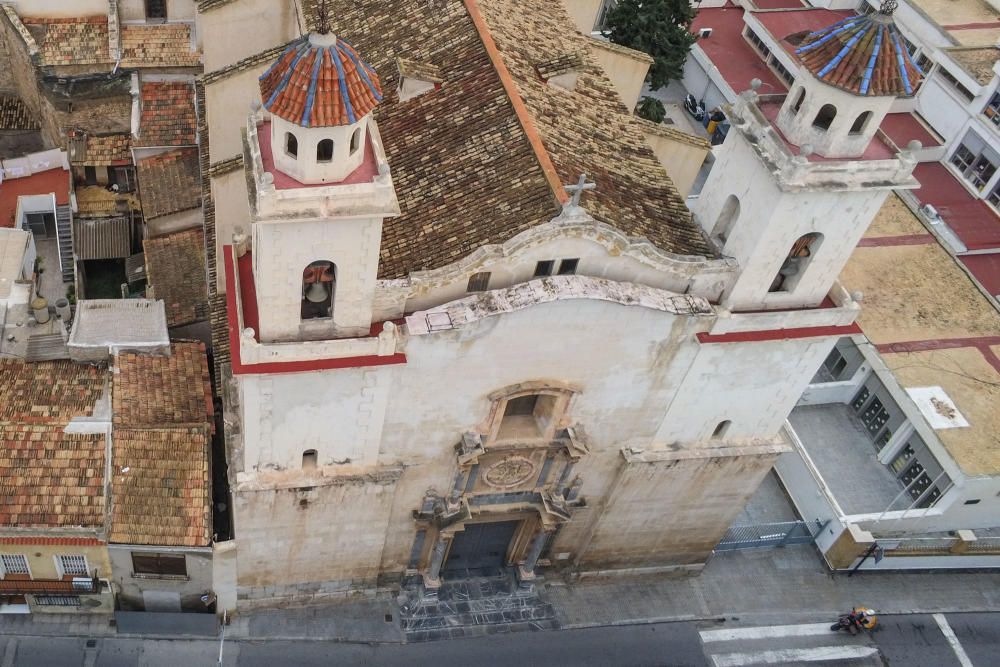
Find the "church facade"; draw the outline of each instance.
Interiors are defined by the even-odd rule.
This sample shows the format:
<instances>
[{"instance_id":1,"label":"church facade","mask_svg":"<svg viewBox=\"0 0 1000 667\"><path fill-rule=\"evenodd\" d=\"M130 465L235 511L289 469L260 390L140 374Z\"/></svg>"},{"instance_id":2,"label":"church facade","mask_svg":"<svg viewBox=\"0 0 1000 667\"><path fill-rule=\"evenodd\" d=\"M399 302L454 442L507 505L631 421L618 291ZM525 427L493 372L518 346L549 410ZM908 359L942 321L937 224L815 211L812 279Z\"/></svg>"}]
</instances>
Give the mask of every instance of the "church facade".
<instances>
[{"instance_id":1,"label":"church facade","mask_svg":"<svg viewBox=\"0 0 1000 667\"><path fill-rule=\"evenodd\" d=\"M219 293L224 299L229 363L225 372L227 444L234 513L238 604L257 605L334 595L420 577L429 592L449 577L512 567L526 584L543 572L697 571L785 446L778 433L791 408L840 335L853 333L858 306L835 279L889 189L907 186L914 163L906 153L869 161L853 124L799 122L852 95L817 78L803 83L804 100L789 96L771 125L768 106L750 90L731 111L734 127L691 214L601 71L585 52L564 11L547 3L467 0L432 8L405 1L406 24L380 25L384 1L309 20L303 32L232 78L256 85L241 125L240 169L213 169ZM213 109L210 93L207 117L214 134L231 109ZM856 112L884 113L888 92L875 97Z\"/></svg>"}]
</instances>

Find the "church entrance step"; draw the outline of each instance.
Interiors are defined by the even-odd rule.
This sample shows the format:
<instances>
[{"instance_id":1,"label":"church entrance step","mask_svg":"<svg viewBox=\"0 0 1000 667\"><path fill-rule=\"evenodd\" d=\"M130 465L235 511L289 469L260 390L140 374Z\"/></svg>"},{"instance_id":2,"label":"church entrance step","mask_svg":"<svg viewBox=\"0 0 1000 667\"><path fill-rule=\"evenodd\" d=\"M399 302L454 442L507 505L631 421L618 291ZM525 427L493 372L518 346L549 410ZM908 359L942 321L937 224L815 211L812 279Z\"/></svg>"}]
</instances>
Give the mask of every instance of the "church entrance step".
<instances>
[{"instance_id":1,"label":"church entrance step","mask_svg":"<svg viewBox=\"0 0 1000 667\"><path fill-rule=\"evenodd\" d=\"M541 598L536 591L520 589L509 570L504 578L476 579L445 582L439 590L437 599L428 599L419 587L403 591L409 600L401 606L401 625L408 642L417 642L456 638L473 637L512 632L558 629L553 607Z\"/></svg>"}]
</instances>

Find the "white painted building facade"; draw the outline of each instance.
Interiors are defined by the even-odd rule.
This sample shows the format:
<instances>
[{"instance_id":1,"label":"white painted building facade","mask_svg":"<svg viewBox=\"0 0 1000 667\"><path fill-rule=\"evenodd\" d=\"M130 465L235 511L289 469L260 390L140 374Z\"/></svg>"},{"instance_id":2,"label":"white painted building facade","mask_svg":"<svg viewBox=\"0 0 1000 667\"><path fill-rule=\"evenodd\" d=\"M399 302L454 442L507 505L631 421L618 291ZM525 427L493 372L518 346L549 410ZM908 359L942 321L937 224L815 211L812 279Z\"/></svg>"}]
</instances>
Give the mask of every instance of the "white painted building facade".
<instances>
[{"instance_id":1,"label":"white painted building facade","mask_svg":"<svg viewBox=\"0 0 1000 667\"><path fill-rule=\"evenodd\" d=\"M292 182L271 153L281 149L275 112L257 108L248 119L244 155L252 224L223 248L232 362L226 385L228 450L233 494L239 605L258 605L337 594L417 575L431 591L464 563L516 566L522 580L531 581L539 568L576 571L664 569L696 572L778 455L788 448L779 432L790 410L839 336L852 330L858 307L835 279L890 186L907 188L914 162L907 154L886 161L811 162L776 144L751 92L738 103L744 122L736 124L694 212L706 235L722 240L717 258L671 254L593 218L574 196L554 218L433 270L417 271L402 279L376 279L382 223L398 213L394 175L374 119L364 117L367 177L324 183L307 164ZM499 554L476 550L469 535L502 537ZM861 187L874 176L888 182L882 190Z\"/></svg>"}]
</instances>

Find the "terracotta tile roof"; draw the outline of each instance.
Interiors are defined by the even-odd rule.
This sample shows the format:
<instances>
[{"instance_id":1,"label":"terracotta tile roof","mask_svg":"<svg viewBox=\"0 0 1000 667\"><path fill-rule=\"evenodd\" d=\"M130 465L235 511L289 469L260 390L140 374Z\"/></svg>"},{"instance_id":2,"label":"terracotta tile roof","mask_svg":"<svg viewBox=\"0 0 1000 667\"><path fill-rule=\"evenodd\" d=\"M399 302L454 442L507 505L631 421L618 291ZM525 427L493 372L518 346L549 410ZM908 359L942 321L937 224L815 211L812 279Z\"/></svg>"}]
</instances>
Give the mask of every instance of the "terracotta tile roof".
<instances>
[{"instance_id":1,"label":"terracotta tile roof","mask_svg":"<svg viewBox=\"0 0 1000 667\"><path fill-rule=\"evenodd\" d=\"M66 424L74 417L92 415L94 406L100 398L107 379L106 371L101 368L64 361L26 363L10 359L0 359L0 423L35 424Z\"/></svg>"},{"instance_id":2,"label":"terracotta tile roof","mask_svg":"<svg viewBox=\"0 0 1000 667\"><path fill-rule=\"evenodd\" d=\"M115 543L175 546L207 546L211 540L209 451L210 439L207 425L180 428L160 429L140 429L118 428L114 429L112 451L111 516L110 541Z\"/></svg>"},{"instance_id":3,"label":"terracotta tile roof","mask_svg":"<svg viewBox=\"0 0 1000 667\"><path fill-rule=\"evenodd\" d=\"M171 345L171 356L163 356L132 353L120 353L115 358L112 395L113 424L136 427L156 427L187 424L206 424L212 415L211 389L205 344L195 342L176 342Z\"/></svg>"},{"instance_id":4,"label":"terracotta tile roof","mask_svg":"<svg viewBox=\"0 0 1000 667\"><path fill-rule=\"evenodd\" d=\"M945 49L946 53L967 73L981 85L986 86L990 84L994 75L993 66L1000 58L1000 48L993 46L986 47L956 47Z\"/></svg>"},{"instance_id":5,"label":"terracotta tile roof","mask_svg":"<svg viewBox=\"0 0 1000 667\"><path fill-rule=\"evenodd\" d=\"M385 98L374 111L393 176L402 215L384 222L379 277L400 278L414 271L442 267L485 245L503 242L558 215L560 207L556 191L531 142L532 133L554 165L552 179L574 184L584 171L598 188L583 195L582 205L597 218L633 236L643 236L664 251L687 255L712 254L681 198L606 76L587 52L588 40L574 30L572 20L559 3L531 0L524 5L507 0L480 3L487 33L481 36L465 3L429 3L422 0L362 0L339 4L331 19L335 33L346 36L380 75ZM409 60L436 66L443 80L439 89L401 103L397 96L399 76L396 59L401 52ZM586 65L573 92L553 88L540 79L534 65L568 53L580 53ZM532 128L526 131L483 39L495 44L508 86L523 100Z\"/></svg>"},{"instance_id":6,"label":"terracotta tile roof","mask_svg":"<svg viewBox=\"0 0 1000 667\"><path fill-rule=\"evenodd\" d=\"M39 124L21 100L17 97L5 96L0 96L0 130L35 130L39 129Z\"/></svg>"},{"instance_id":7,"label":"terracotta tile roof","mask_svg":"<svg viewBox=\"0 0 1000 667\"><path fill-rule=\"evenodd\" d=\"M432 83L440 83L443 81L442 74L440 67L429 63L421 62L397 57L396 62L398 72L401 77L412 78Z\"/></svg>"},{"instance_id":8,"label":"terracotta tile roof","mask_svg":"<svg viewBox=\"0 0 1000 667\"><path fill-rule=\"evenodd\" d=\"M154 298L165 300L168 326L177 326L205 319L208 314L208 298L205 274L205 256L204 233L201 229L193 229L158 237L150 238L143 241L148 282Z\"/></svg>"},{"instance_id":9,"label":"terracotta tile roof","mask_svg":"<svg viewBox=\"0 0 1000 667\"><path fill-rule=\"evenodd\" d=\"M82 158L72 162L90 166L99 166L122 165L131 164L131 135L127 133L118 133L105 135L88 135L86 141L86 152Z\"/></svg>"},{"instance_id":10,"label":"terracotta tile roof","mask_svg":"<svg viewBox=\"0 0 1000 667\"><path fill-rule=\"evenodd\" d=\"M86 526L103 526L104 516L105 437L100 434L66 434L63 425L0 423L0 525L22 527L40 526L51 527ZM39 385L45 384L40 375L33 379Z\"/></svg>"},{"instance_id":11,"label":"terracotta tile roof","mask_svg":"<svg viewBox=\"0 0 1000 667\"><path fill-rule=\"evenodd\" d=\"M109 46L108 20L106 16L94 16L74 18L23 18L22 21L34 36L39 47L40 64L46 66L103 64L112 62Z\"/></svg>"},{"instance_id":12,"label":"terracotta tile roof","mask_svg":"<svg viewBox=\"0 0 1000 667\"><path fill-rule=\"evenodd\" d=\"M64 361L28 363L0 358L0 526L37 527L101 526L104 522L105 439L101 434L66 434L63 429L74 417L91 417L107 383L107 369Z\"/></svg>"},{"instance_id":13,"label":"terracotta tile roof","mask_svg":"<svg viewBox=\"0 0 1000 667\"><path fill-rule=\"evenodd\" d=\"M664 251L687 255L712 255L699 227L694 223L684 201L646 141L640 126L621 102L616 90L588 51L588 39L573 29L573 22L562 5L544 0L481 0L478 8L529 112L562 183L575 183L583 172L598 186L583 196L581 203L594 217L631 235L644 237ZM533 65L559 58L566 54L576 54L584 62L574 92L564 91L548 85L539 78ZM467 5L474 7L477 0L467 0Z\"/></svg>"},{"instance_id":14,"label":"terracotta tile roof","mask_svg":"<svg viewBox=\"0 0 1000 667\"><path fill-rule=\"evenodd\" d=\"M903 39L889 13L852 16L809 34L794 51L805 67L821 80L849 92L861 95L886 96L912 96L920 85L922 74L910 58Z\"/></svg>"},{"instance_id":15,"label":"terracotta tile roof","mask_svg":"<svg viewBox=\"0 0 1000 667\"><path fill-rule=\"evenodd\" d=\"M196 132L197 123L194 105L194 89L188 82L144 82L141 86L141 108L139 128L139 135L136 141L136 146L185 146L197 144Z\"/></svg>"},{"instance_id":16,"label":"terracotta tile roof","mask_svg":"<svg viewBox=\"0 0 1000 667\"><path fill-rule=\"evenodd\" d=\"M561 54L547 58L539 62L535 63L535 68L538 74L542 79L546 80L559 75L583 69L585 65L584 59L580 53L572 53L568 54Z\"/></svg>"},{"instance_id":17,"label":"terracotta tile roof","mask_svg":"<svg viewBox=\"0 0 1000 667\"><path fill-rule=\"evenodd\" d=\"M139 160L136 167L140 198L144 216L148 220L198 207L201 203L200 170L197 147L174 150L151 157Z\"/></svg>"},{"instance_id":18,"label":"terracotta tile roof","mask_svg":"<svg viewBox=\"0 0 1000 667\"><path fill-rule=\"evenodd\" d=\"M126 24L121 26L121 67L199 67L201 63L201 54L193 48L191 26L186 23L165 23L161 24Z\"/></svg>"},{"instance_id":19,"label":"terracotta tile roof","mask_svg":"<svg viewBox=\"0 0 1000 667\"><path fill-rule=\"evenodd\" d=\"M358 54L350 44L337 37L335 45L329 47L317 46L310 41L310 36L303 36L289 44L277 61L259 78L263 106L273 114L290 122L307 127L320 127L352 124L370 112L382 98L378 75Z\"/></svg>"}]
</instances>

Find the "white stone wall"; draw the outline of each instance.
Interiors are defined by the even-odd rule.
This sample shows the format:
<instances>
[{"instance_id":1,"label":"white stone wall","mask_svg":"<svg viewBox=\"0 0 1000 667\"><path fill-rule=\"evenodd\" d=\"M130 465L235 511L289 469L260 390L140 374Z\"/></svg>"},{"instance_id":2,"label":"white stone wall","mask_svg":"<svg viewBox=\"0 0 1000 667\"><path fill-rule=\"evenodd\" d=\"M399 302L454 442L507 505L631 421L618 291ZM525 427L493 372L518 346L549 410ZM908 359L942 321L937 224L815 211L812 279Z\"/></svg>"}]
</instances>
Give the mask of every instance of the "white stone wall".
<instances>
[{"instance_id":1,"label":"white stone wall","mask_svg":"<svg viewBox=\"0 0 1000 667\"><path fill-rule=\"evenodd\" d=\"M800 68L799 77L787 96L776 121L776 125L790 142L798 146L812 145L816 153L829 157L855 157L863 154L890 108L895 98L890 96L861 96L846 92L818 80L804 68ZM832 105L836 112L828 129L820 129L814 126L814 121L824 105ZM870 112L870 117L857 134L851 134L852 125L864 112ZM803 90L805 94L797 112L793 110Z\"/></svg>"},{"instance_id":2,"label":"white stone wall","mask_svg":"<svg viewBox=\"0 0 1000 667\"><path fill-rule=\"evenodd\" d=\"M269 48L282 45L300 35L302 27L298 23L296 10L298 3L269 0L241 0L207 11L197 13L198 33L209 38L203 40L203 60L205 73L211 73ZM245 109L240 109L240 113L245 113ZM241 121L235 124L238 128Z\"/></svg>"},{"instance_id":3,"label":"white stone wall","mask_svg":"<svg viewBox=\"0 0 1000 667\"><path fill-rule=\"evenodd\" d=\"M311 184L322 183L333 183L344 179L360 166L364 158L367 139L367 124L371 115L367 115L351 125L309 128L296 125L276 116L271 116L271 146L275 168L303 183ZM333 158L326 162L319 162L317 151L318 145L323 140L333 140ZM294 157L286 151L286 134L291 134L297 139L297 153ZM359 133L356 148L351 152L355 132Z\"/></svg>"},{"instance_id":4,"label":"white stone wall","mask_svg":"<svg viewBox=\"0 0 1000 667\"><path fill-rule=\"evenodd\" d=\"M774 175L762 162L741 132L733 130L729 135L698 199L691 206L705 230L712 233L727 198L733 194L740 200L739 215L723 248L723 253L736 259L742 270L734 286L725 298L724 305L735 310L817 306L827 296L837 277L887 195L889 190L868 189L846 192L833 187L791 192L781 191ZM823 234L822 242L801 271L793 290L769 293L769 288L796 240L811 231Z\"/></svg>"},{"instance_id":5,"label":"white stone wall","mask_svg":"<svg viewBox=\"0 0 1000 667\"><path fill-rule=\"evenodd\" d=\"M252 227L254 272L256 279L257 302L260 318L260 340L265 341L288 341L327 337L367 335L371 325L372 304L376 282L382 223L381 217L364 217L286 221L257 221ZM310 263L327 260L336 264L336 284L332 319L301 320L302 272Z\"/></svg>"},{"instance_id":6,"label":"white stone wall","mask_svg":"<svg viewBox=\"0 0 1000 667\"><path fill-rule=\"evenodd\" d=\"M674 555L684 553L684 563L704 561L707 546L729 518L728 512L692 536L686 527L705 520L704 499L720 494L715 506L735 511L769 467L774 449L752 448L772 437L803 387L834 341L771 343L758 355L747 346L701 345L693 335L710 327L713 316L689 316L595 300L577 299L550 302L479 319L461 328L407 338L405 365L239 377L245 466L236 489L236 521L240 553L240 588L256 598L274 594L289 576L300 582L342 582L375 577L371 558L381 563L382 572L399 573L407 566L416 530L412 514L429 488L447 494L457 470L455 446L466 431L484 431L491 412L490 394L509 385L535 380L579 388L569 404L568 421L583 428L591 450L573 469L581 476L588 504L599 504L617 489L624 447L670 453L695 447L697 463L651 465L648 488L678 484L696 471L700 494L670 494L671 511L619 512L602 521L603 509L583 510L562 531L558 549L577 558L595 533L606 549L612 526L618 526L626 537L621 547L582 561L586 567L669 564ZM720 416L734 420L733 439L706 441ZM295 490L307 487L326 505L298 509ZM299 470L304 449L317 449L320 467L315 471ZM660 531L670 534L676 550L660 553ZM399 468L402 476L391 483L374 477ZM633 491L625 506L641 502L641 490ZM317 585L296 586L295 592L320 591ZM337 480L363 480L342 488Z\"/></svg>"}]
</instances>

